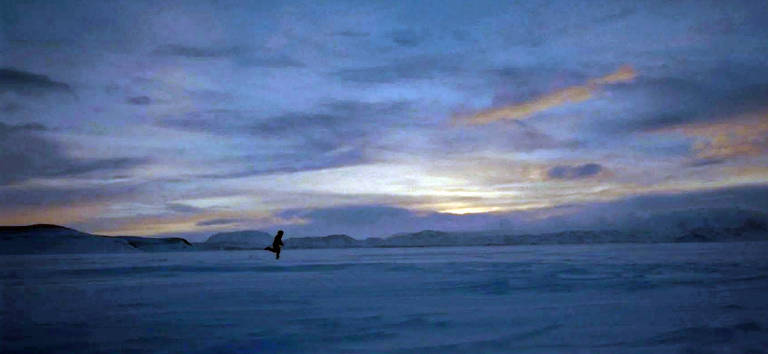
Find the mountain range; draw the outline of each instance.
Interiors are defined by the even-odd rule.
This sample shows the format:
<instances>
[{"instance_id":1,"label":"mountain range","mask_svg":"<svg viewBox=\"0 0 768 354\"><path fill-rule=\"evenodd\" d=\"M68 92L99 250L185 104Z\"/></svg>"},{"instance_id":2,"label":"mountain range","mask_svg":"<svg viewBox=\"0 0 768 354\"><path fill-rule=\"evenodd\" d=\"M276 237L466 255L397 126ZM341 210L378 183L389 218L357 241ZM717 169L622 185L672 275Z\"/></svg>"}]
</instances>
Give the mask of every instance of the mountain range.
<instances>
[{"instance_id":1,"label":"mountain range","mask_svg":"<svg viewBox=\"0 0 768 354\"><path fill-rule=\"evenodd\" d=\"M358 239L342 234L314 237L293 237L284 239L286 249L397 247L482 246L552 244L631 243L692 242L768 241L768 214L758 210L722 209L699 209L670 212L638 218L622 229L569 230L530 234L522 234L504 230L461 232L447 232L428 230L410 233L402 233L383 238ZM46 224L37 224L26 226L0 226L0 254L96 253L228 250L260 249L272 243L272 235L263 231L252 230L218 233L211 236L203 243L191 243L181 237L161 238L126 236L105 236L90 234L61 226Z\"/></svg>"}]
</instances>

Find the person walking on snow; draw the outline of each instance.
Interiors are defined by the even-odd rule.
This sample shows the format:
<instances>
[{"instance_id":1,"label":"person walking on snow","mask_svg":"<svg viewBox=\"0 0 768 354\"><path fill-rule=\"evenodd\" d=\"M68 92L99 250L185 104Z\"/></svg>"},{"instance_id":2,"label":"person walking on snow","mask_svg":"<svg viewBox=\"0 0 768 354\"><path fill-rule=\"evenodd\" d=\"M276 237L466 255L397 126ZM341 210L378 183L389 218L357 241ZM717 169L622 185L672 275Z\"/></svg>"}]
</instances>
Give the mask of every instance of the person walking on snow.
<instances>
[{"instance_id":1,"label":"person walking on snow","mask_svg":"<svg viewBox=\"0 0 768 354\"><path fill-rule=\"evenodd\" d=\"M267 250L275 253L276 257L276 259L279 259L280 255L281 246L285 245L284 244L282 240L283 234L283 230L279 230L274 238L273 242L271 247L265 247L264 250Z\"/></svg>"}]
</instances>

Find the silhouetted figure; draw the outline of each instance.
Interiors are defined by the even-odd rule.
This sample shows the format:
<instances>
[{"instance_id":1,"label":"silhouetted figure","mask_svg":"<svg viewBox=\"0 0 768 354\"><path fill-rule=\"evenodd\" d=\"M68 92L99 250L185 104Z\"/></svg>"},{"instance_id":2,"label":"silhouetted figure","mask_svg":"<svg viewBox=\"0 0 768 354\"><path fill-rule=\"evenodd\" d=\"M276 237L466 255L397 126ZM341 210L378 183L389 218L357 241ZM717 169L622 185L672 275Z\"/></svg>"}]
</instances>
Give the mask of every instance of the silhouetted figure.
<instances>
[{"instance_id":1,"label":"silhouetted figure","mask_svg":"<svg viewBox=\"0 0 768 354\"><path fill-rule=\"evenodd\" d=\"M265 247L264 249L275 253L276 255L276 259L279 259L281 246L283 246L284 245L282 241L283 234L283 230L279 230L276 235L273 241L273 243L271 247Z\"/></svg>"}]
</instances>

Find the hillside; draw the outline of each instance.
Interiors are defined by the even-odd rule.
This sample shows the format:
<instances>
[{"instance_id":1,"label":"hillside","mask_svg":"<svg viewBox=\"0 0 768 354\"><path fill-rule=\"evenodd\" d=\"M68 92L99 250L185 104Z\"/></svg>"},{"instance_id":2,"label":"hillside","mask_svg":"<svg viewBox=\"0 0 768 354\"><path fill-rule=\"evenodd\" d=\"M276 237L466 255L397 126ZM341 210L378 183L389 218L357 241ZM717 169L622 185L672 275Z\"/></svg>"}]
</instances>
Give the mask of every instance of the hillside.
<instances>
[{"instance_id":1,"label":"hillside","mask_svg":"<svg viewBox=\"0 0 768 354\"><path fill-rule=\"evenodd\" d=\"M113 237L89 234L61 226L46 224L36 224L25 226L0 226L0 254L48 254L71 253L116 253L150 251L191 250L191 246L186 240L178 238L170 238L166 239L158 238L130 237Z\"/></svg>"},{"instance_id":2,"label":"hillside","mask_svg":"<svg viewBox=\"0 0 768 354\"><path fill-rule=\"evenodd\" d=\"M284 241L287 248L299 249L306 248L350 248L363 247L363 241L358 240L346 235L328 235L330 236L316 237L301 237L291 238Z\"/></svg>"},{"instance_id":3,"label":"hillside","mask_svg":"<svg viewBox=\"0 0 768 354\"><path fill-rule=\"evenodd\" d=\"M261 249L272 244L273 236L263 231L251 230L218 233L211 236L203 243L198 243L194 245L200 249L209 250L225 250L248 249Z\"/></svg>"}]
</instances>

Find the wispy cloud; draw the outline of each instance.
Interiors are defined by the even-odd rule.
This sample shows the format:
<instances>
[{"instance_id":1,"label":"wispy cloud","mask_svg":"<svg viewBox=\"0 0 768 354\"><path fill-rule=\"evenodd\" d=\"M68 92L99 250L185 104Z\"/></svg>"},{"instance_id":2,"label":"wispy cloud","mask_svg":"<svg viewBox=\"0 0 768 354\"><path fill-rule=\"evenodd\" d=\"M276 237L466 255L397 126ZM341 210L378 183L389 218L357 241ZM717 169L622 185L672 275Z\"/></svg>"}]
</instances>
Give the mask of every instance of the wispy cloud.
<instances>
[{"instance_id":1,"label":"wispy cloud","mask_svg":"<svg viewBox=\"0 0 768 354\"><path fill-rule=\"evenodd\" d=\"M191 58L216 58L233 56L242 53L243 49L238 47L197 47L173 44L162 46L154 50L154 54L162 56L175 56Z\"/></svg>"},{"instance_id":2,"label":"wispy cloud","mask_svg":"<svg viewBox=\"0 0 768 354\"><path fill-rule=\"evenodd\" d=\"M584 84L565 88L529 101L503 107L486 110L467 117L458 117L457 120L471 125L486 124L502 120L519 120L527 118L537 113L556 107L571 103L578 103L591 99L595 93L601 86L631 81L637 76L635 71L630 65L624 65L616 71L605 76L589 80Z\"/></svg>"},{"instance_id":3,"label":"wispy cloud","mask_svg":"<svg viewBox=\"0 0 768 354\"><path fill-rule=\"evenodd\" d=\"M573 166L563 165L559 165L549 169L547 174L549 178L556 179L576 179L592 177L597 175L603 171L603 167L601 165L594 163L589 163L587 164Z\"/></svg>"},{"instance_id":4,"label":"wispy cloud","mask_svg":"<svg viewBox=\"0 0 768 354\"><path fill-rule=\"evenodd\" d=\"M59 92L72 94L73 92L70 86L65 83L52 80L47 76L33 73L12 68L0 68L0 93L7 91L15 92L24 95L38 95Z\"/></svg>"},{"instance_id":5,"label":"wispy cloud","mask_svg":"<svg viewBox=\"0 0 768 354\"><path fill-rule=\"evenodd\" d=\"M204 226L225 225L229 225L236 224L240 223L244 221L243 219L231 218L219 218L215 219L211 219L197 222L195 226Z\"/></svg>"},{"instance_id":6,"label":"wispy cloud","mask_svg":"<svg viewBox=\"0 0 768 354\"><path fill-rule=\"evenodd\" d=\"M0 42L0 224L45 222L82 226L84 230L114 234L198 233L232 229L301 224L312 234L358 231L363 235L425 227L464 229L472 219L445 217L422 224L424 212L477 213L477 220L504 212L596 202L647 194L768 182L767 116L742 119L746 113L768 112L768 70L765 63L768 13L760 1L739 1L721 5L660 2L654 6L630 6L622 1L521 3L492 1L470 8L451 1L435 6L410 2L362 5L337 2L290 6L275 2L248 2L215 7L207 0L194 0L158 7L148 2L0 2L4 25ZM456 129L440 123L458 107L471 107L456 118ZM276 220L283 210L297 210L296 220ZM759 199L762 194L744 193L745 198ZM377 207L407 208L405 213ZM317 211L353 205L347 210Z\"/></svg>"},{"instance_id":7,"label":"wispy cloud","mask_svg":"<svg viewBox=\"0 0 768 354\"><path fill-rule=\"evenodd\" d=\"M118 171L132 168L147 163L149 159L128 157L101 159L87 159L74 157L69 155L66 147L46 134L47 128L39 123L29 123L21 125L11 125L0 122L0 186L18 183L35 178L50 178L81 175L92 172Z\"/></svg>"},{"instance_id":8,"label":"wispy cloud","mask_svg":"<svg viewBox=\"0 0 768 354\"><path fill-rule=\"evenodd\" d=\"M153 101L147 96L134 96L136 97L131 97L126 100L128 104L139 105L147 105L151 103Z\"/></svg>"},{"instance_id":9,"label":"wispy cloud","mask_svg":"<svg viewBox=\"0 0 768 354\"><path fill-rule=\"evenodd\" d=\"M696 140L692 147L698 158L707 160L720 159L742 156L757 156L768 152L768 116L767 112L756 115L730 121L718 123L700 124L682 127L675 129Z\"/></svg>"},{"instance_id":10,"label":"wispy cloud","mask_svg":"<svg viewBox=\"0 0 768 354\"><path fill-rule=\"evenodd\" d=\"M335 75L344 81L365 84L384 84L397 82L407 80L426 80L441 77L454 76L464 71L459 61L455 58L451 58L428 56L413 56L403 58L378 65L349 68L345 68L336 72ZM406 45L404 43L400 43L401 47Z\"/></svg>"},{"instance_id":11,"label":"wispy cloud","mask_svg":"<svg viewBox=\"0 0 768 354\"><path fill-rule=\"evenodd\" d=\"M605 76L595 79L593 79L588 82L588 86L593 87L598 85L611 84L626 82L632 81L636 76L636 73L632 66L628 65L624 65L614 72Z\"/></svg>"}]
</instances>

